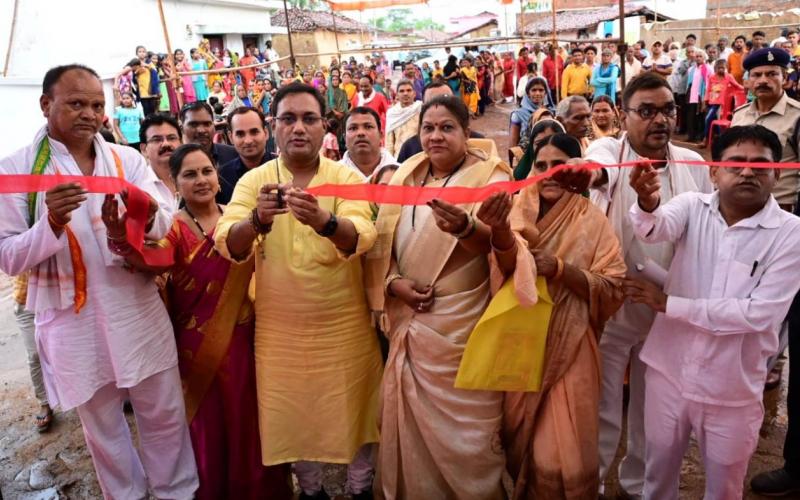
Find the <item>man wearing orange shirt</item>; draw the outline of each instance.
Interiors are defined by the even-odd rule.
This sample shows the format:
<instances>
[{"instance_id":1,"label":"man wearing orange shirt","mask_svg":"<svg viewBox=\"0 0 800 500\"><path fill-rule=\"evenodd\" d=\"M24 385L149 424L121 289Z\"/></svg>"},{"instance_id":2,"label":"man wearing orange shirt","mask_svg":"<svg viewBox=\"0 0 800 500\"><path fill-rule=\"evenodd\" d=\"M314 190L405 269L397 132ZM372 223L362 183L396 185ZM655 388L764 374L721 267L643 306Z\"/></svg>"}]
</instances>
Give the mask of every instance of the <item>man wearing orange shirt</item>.
<instances>
[{"instance_id":1,"label":"man wearing orange shirt","mask_svg":"<svg viewBox=\"0 0 800 500\"><path fill-rule=\"evenodd\" d=\"M742 86L744 73L743 62L744 56L746 55L745 46L746 39L743 35L739 35L734 39L733 52L728 55L727 66L728 71L736 80Z\"/></svg>"}]
</instances>

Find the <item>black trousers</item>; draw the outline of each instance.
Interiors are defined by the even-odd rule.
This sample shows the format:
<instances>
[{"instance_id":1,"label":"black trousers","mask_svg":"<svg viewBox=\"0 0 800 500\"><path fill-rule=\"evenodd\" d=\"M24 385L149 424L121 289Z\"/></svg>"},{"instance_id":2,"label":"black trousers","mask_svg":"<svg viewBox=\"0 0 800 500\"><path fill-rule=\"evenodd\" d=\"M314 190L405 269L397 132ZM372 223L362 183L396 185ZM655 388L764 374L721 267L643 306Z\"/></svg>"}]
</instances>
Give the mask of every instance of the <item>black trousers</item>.
<instances>
[{"instance_id":1,"label":"black trousers","mask_svg":"<svg viewBox=\"0 0 800 500\"><path fill-rule=\"evenodd\" d=\"M687 101L686 98L686 94L677 94L673 94L676 106L678 106L679 112L679 119L677 125L677 133L683 135L681 134L686 134L687 127L686 112Z\"/></svg>"},{"instance_id":2,"label":"black trousers","mask_svg":"<svg viewBox=\"0 0 800 500\"><path fill-rule=\"evenodd\" d=\"M153 114L157 111L159 102L159 97L150 97L148 98L142 98L140 100L145 118Z\"/></svg>"},{"instance_id":3,"label":"black trousers","mask_svg":"<svg viewBox=\"0 0 800 500\"><path fill-rule=\"evenodd\" d=\"M699 104L695 103L689 103L687 106L687 113L686 117L687 127L687 134L689 142L696 142L702 140L704 125L701 115L699 113Z\"/></svg>"},{"instance_id":4,"label":"black trousers","mask_svg":"<svg viewBox=\"0 0 800 500\"><path fill-rule=\"evenodd\" d=\"M788 419L787 431L783 451L785 462L784 468L794 479L800 479L800 293L795 298L789 313L789 338L788 342L790 362L788 381L787 407ZM797 359L797 367L790 363L795 360L794 355Z\"/></svg>"}]
</instances>

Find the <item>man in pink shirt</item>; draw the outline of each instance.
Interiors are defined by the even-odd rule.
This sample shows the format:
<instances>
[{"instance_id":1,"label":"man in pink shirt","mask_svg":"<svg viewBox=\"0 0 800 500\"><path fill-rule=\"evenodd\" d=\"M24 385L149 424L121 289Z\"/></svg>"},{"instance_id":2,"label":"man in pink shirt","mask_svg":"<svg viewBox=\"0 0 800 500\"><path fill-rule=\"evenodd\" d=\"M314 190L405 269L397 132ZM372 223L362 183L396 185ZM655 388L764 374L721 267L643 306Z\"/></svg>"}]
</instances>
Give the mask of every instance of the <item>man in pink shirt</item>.
<instances>
[{"instance_id":1,"label":"man in pink shirt","mask_svg":"<svg viewBox=\"0 0 800 500\"><path fill-rule=\"evenodd\" d=\"M639 196L629 213L636 237L647 243L672 242L676 251L663 290L654 285L630 280L625 282L626 294L633 302L647 305L658 313L639 358L647 365L645 407L646 460L644 498L677 499L681 464L692 434L697 438L707 475L705 496L707 500L741 498L748 462L757 445L763 416L762 398L767 372L767 359L778 351L778 332L800 285L800 218L781 210L771 191L781 171L774 169L754 169L750 167L711 167L710 174L718 190L712 194L684 193L661 205L659 174L650 164L643 164L632 171L630 183ZM741 162L780 162L782 147L776 134L761 125L733 127L714 142L713 161Z\"/></svg>"}]
</instances>

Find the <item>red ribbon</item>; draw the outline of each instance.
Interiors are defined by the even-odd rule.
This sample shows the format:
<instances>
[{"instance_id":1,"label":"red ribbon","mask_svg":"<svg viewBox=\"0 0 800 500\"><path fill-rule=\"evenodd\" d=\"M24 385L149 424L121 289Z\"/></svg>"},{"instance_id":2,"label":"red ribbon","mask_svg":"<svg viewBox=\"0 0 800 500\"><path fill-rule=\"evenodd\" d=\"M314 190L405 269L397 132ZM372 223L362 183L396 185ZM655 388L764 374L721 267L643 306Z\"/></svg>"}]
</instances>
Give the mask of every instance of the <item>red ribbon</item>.
<instances>
[{"instance_id":1,"label":"red ribbon","mask_svg":"<svg viewBox=\"0 0 800 500\"><path fill-rule=\"evenodd\" d=\"M327 184L307 188L307 192L316 196L331 196L343 199L366 201L383 204L422 205L434 199L438 199L454 204L479 202L500 191L514 193L564 170L571 169L595 170L608 167L631 167L644 163L658 163L658 160L639 160L610 165L603 165L596 163L587 163L580 166L559 165L543 173L518 181L497 182L481 187L473 188L453 186L444 187L394 186L367 184L349 184L345 185ZM172 253L169 249L144 247L145 227L148 219L150 198L142 190L122 179L114 177L47 175L0 175L0 194L38 192L43 192L63 183L77 183L90 193L116 194L128 190L126 227L128 243L143 256L146 264L156 266L169 266L172 262ZM800 163L742 162L719 162L695 160L679 160L680 164L694 166L740 167L759 168L800 169Z\"/></svg>"},{"instance_id":2,"label":"red ribbon","mask_svg":"<svg viewBox=\"0 0 800 500\"><path fill-rule=\"evenodd\" d=\"M83 189L91 193L110 194L116 194L126 190L128 194L126 202L126 240L133 250L141 255L146 264L155 267L167 267L173 264L173 254L170 249L157 247L145 247L144 237L149 216L150 198L146 193L134 185L117 177L80 176L57 175L0 175L0 194L39 192L45 192L59 185L67 183L79 183Z\"/></svg>"},{"instance_id":3,"label":"red ribbon","mask_svg":"<svg viewBox=\"0 0 800 500\"><path fill-rule=\"evenodd\" d=\"M443 187L396 186L368 184L351 184L345 185L325 184L308 188L307 192L316 196L334 196L342 199L366 201L381 204L422 205L436 198L452 204L472 203L483 201L496 192L504 191L512 194L564 170L596 170L609 167L618 167L629 168L644 163L659 163L655 160L639 160L610 165L604 165L596 163L586 163L580 166L559 165L540 174L517 181L498 182L475 188L453 186ZM761 162L746 163L740 162L715 162L696 160L679 160L680 164L695 166L742 167L759 168L800 169L800 163L777 163Z\"/></svg>"}]
</instances>

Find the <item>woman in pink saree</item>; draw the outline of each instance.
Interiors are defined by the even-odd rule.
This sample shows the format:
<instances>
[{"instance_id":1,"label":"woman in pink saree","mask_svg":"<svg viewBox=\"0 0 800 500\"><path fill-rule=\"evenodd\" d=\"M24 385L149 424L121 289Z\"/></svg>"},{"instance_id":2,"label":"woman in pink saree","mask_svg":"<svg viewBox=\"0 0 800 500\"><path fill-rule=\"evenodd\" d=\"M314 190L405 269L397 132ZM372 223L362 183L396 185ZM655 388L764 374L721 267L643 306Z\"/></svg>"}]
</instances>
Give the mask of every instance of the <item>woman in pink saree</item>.
<instances>
[{"instance_id":1,"label":"woman in pink saree","mask_svg":"<svg viewBox=\"0 0 800 500\"><path fill-rule=\"evenodd\" d=\"M180 92L182 93L183 105L197 101L191 76L182 76L180 82ZM174 52L175 67L178 72L183 72L192 71L191 62L186 60L184 51L180 49L176 49Z\"/></svg>"},{"instance_id":2,"label":"woman in pink saree","mask_svg":"<svg viewBox=\"0 0 800 500\"><path fill-rule=\"evenodd\" d=\"M216 169L207 154L197 144L188 144L177 148L170 160L170 170L185 205L176 215L171 230L160 245L174 249L174 261L166 287L166 297L175 332L185 404L200 482L196 499L292 499L288 465L264 467L261 461L255 379L255 361L253 348L255 317L247 292L253 269L253 260L234 265L214 251L213 231L223 209L214 201L219 185ZM146 267L131 256L128 263L138 268Z\"/></svg>"}]
</instances>

